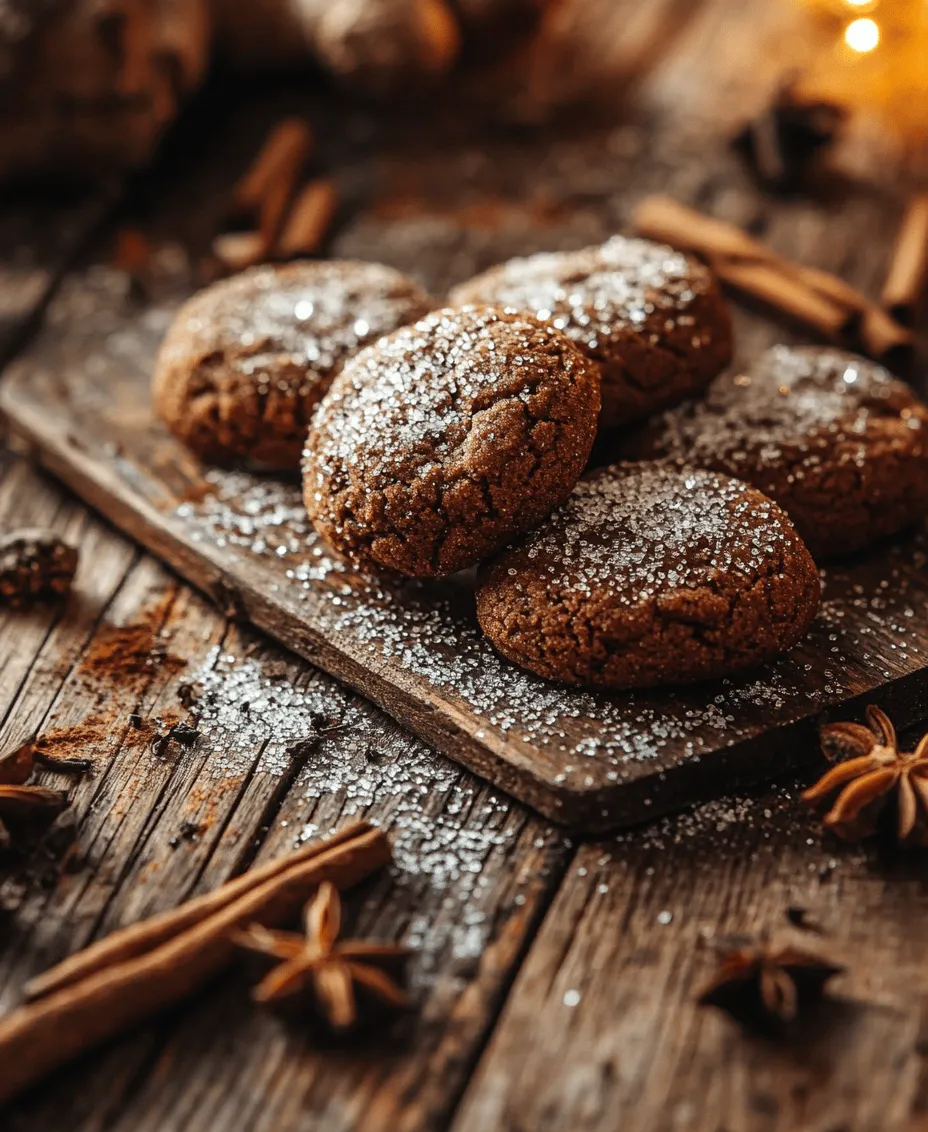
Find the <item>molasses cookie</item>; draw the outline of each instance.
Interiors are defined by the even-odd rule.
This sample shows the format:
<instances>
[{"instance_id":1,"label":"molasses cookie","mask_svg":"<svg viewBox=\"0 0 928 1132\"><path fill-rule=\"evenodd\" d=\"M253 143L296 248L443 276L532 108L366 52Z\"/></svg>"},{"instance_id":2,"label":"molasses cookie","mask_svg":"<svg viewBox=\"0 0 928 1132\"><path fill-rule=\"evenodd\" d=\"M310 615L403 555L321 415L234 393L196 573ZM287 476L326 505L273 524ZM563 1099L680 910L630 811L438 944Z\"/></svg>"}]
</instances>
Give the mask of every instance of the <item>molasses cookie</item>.
<instances>
[{"instance_id":1,"label":"molasses cookie","mask_svg":"<svg viewBox=\"0 0 928 1132\"><path fill-rule=\"evenodd\" d=\"M756 665L793 646L802 637L820 602L820 585L816 567L785 513L775 503L744 483L707 471L683 472L661 464L625 464L606 468L579 483L568 500L539 528L501 553L480 572L477 595L478 621L489 640L509 660L544 677L574 684L621 688L688 682L725 675Z\"/></svg>"},{"instance_id":2,"label":"molasses cookie","mask_svg":"<svg viewBox=\"0 0 928 1132\"><path fill-rule=\"evenodd\" d=\"M447 575L474 564L515 534L530 528L568 496L586 464L595 434L600 404L598 371L563 333L528 316L485 308L443 309L378 341L347 364L321 404L308 439L304 462L304 499L315 528L335 548L361 565L389 568L415 577Z\"/></svg>"},{"instance_id":3,"label":"molasses cookie","mask_svg":"<svg viewBox=\"0 0 928 1132\"><path fill-rule=\"evenodd\" d=\"M638 419L700 391L731 361L732 333L730 313L710 270L698 261L668 247L648 241L617 236L600 246L569 253L549 253L508 261L457 287L451 294L452 304L484 302L525 311L563 331L602 368L602 428Z\"/></svg>"},{"instance_id":4,"label":"molasses cookie","mask_svg":"<svg viewBox=\"0 0 928 1132\"><path fill-rule=\"evenodd\" d=\"M297 468L312 412L334 377L352 355L382 335L419 318L436 304L412 280L391 268L373 263L330 261L256 267L200 291L179 310L162 346L155 369L154 398L156 410L176 435L203 459L220 464L247 459L281 469Z\"/></svg>"},{"instance_id":5,"label":"molasses cookie","mask_svg":"<svg viewBox=\"0 0 928 1132\"><path fill-rule=\"evenodd\" d=\"M767 352L747 373L722 376L713 383L705 400L670 411L623 448L627 455L671 458L676 464L709 468L742 478L781 504L816 557L853 551L924 518L928 509L928 410L905 385L872 361L828 348L793 348L778 345Z\"/></svg>"}]
</instances>

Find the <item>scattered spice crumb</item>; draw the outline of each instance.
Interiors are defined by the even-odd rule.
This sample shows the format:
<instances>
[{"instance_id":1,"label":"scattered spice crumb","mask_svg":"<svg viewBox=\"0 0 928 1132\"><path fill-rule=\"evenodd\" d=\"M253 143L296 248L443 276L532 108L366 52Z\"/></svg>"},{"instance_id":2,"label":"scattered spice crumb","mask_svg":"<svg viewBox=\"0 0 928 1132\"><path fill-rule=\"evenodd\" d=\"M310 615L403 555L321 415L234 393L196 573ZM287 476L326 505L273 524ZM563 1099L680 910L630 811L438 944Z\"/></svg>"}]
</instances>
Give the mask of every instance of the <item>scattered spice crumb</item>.
<instances>
[{"instance_id":1,"label":"scattered spice crumb","mask_svg":"<svg viewBox=\"0 0 928 1132\"><path fill-rule=\"evenodd\" d=\"M67 543L55 531L29 528L13 531L0 537L0 605L4 604L14 609L25 609L38 602L65 597L70 589L78 564L78 551Z\"/></svg>"},{"instance_id":2,"label":"scattered spice crumb","mask_svg":"<svg viewBox=\"0 0 928 1132\"><path fill-rule=\"evenodd\" d=\"M136 624L120 626L105 624L101 626L81 664L81 672L97 677L105 677L114 681L127 682L141 675L151 675L155 670L180 671L185 667L186 661L168 651L163 642L157 639L158 625L146 620Z\"/></svg>"}]
</instances>

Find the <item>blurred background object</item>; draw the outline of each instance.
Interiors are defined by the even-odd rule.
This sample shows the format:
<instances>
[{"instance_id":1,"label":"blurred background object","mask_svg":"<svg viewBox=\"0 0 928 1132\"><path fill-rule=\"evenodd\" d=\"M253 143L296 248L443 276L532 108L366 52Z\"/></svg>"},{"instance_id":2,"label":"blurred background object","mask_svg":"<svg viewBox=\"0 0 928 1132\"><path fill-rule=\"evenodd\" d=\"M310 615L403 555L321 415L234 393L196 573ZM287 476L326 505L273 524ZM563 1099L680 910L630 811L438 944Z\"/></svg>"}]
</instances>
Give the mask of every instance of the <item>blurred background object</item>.
<instances>
[{"instance_id":1,"label":"blurred background object","mask_svg":"<svg viewBox=\"0 0 928 1132\"><path fill-rule=\"evenodd\" d=\"M301 69L309 73L329 73L347 90L365 97L410 99L448 75L467 40L470 55L492 57L532 34L546 0L0 0L0 180L50 176L93 181L145 162L187 98L200 87L214 57L235 74Z\"/></svg>"},{"instance_id":2,"label":"blurred background object","mask_svg":"<svg viewBox=\"0 0 928 1132\"><path fill-rule=\"evenodd\" d=\"M455 108L501 122L536 125L577 104L621 112L627 91L685 35L701 10L701 0L671 0L630 9L616 34L614 0L0 0L0 182L23 179L97 181L147 163L164 132L216 65L233 85L286 71L309 83L335 82L345 96L407 106L415 116L442 86ZM776 191L802 189L809 170L831 144L848 111L868 111L910 137L928 138L928 0L778 0L770 5L783 17L783 37L757 65L770 69L775 101L749 124L741 145L761 184ZM724 67L740 45L722 29L717 40L718 66Z\"/></svg>"},{"instance_id":3,"label":"blurred background object","mask_svg":"<svg viewBox=\"0 0 928 1132\"><path fill-rule=\"evenodd\" d=\"M0 180L15 176L66 172L78 179L99 179L116 169L138 165L147 158L167 125L173 120L184 98L199 86L205 73L209 54L210 22L205 0L5 0L0 7Z\"/></svg>"},{"instance_id":4,"label":"blurred background object","mask_svg":"<svg viewBox=\"0 0 928 1132\"><path fill-rule=\"evenodd\" d=\"M892 129L919 140L928 139L928 2L924 0L799 0L805 7L818 32L829 39L832 47L817 53L804 76L804 88L811 96L838 101L852 109L874 112Z\"/></svg>"}]
</instances>

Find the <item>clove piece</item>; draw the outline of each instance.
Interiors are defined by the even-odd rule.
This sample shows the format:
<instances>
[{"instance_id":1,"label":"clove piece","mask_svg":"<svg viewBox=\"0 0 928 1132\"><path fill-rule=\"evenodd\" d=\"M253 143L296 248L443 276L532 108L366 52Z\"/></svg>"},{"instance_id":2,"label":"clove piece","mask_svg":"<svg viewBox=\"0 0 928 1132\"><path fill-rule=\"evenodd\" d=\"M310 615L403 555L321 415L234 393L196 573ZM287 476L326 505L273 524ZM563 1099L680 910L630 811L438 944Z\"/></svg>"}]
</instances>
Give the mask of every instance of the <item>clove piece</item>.
<instances>
[{"instance_id":1,"label":"clove piece","mask_svg":"<svg viewBox=\"0 0 928 1132\"><path fill-rule=\"evenodd\" d=\"M78 552L53 531L41 529L24 529L14 531L0 538L0 605L5 604L17 609L25 608L39 601L59 598L67 594L70 589L78 563Z\"/></svg>"}]
</instances>

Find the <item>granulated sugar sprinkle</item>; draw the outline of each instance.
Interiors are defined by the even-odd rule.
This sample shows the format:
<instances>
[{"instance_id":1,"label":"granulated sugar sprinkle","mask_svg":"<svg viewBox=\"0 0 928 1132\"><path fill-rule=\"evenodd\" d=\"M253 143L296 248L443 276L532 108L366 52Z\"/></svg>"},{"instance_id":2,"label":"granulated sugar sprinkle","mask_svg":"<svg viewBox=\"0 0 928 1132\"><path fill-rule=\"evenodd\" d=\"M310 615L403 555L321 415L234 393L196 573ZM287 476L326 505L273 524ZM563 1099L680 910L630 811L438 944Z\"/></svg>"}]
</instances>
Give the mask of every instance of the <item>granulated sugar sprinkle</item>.
<instances>
[{"instance_id":1,"label":"granulated sugar sprinkle","mask_svg":"<svg viewBox=\"0 0 928 1132\"><path fill-rule=\"evenodd\" d=\"M530 406L541 376L573 376L577 370L586 370L580 354L568 345L561 350L551 328L540 328L525 317L503 318L491 310L442 310L381 340L376 346L359 354L346 369L317 417L316 448L307 454L307 462L323 483L326 477L345 478L361 463L366 480L380 487L392 485L399 478L427 477L433 465L470 441L476 413L487 410L493 396L517 397L524 406ZM556 358L554 366L544 367L537 353L548 350ZM465 462L473 475L473 456ZM411 407L410 390L416 395Z\"/></svg>"},{"instance_id":2,"label":"granulated sugar sprinkle","mask_svg":"<svg viewBox=\"0 0 928 1132\"><path fill-rule=\"evenodd\" d=\"M280 776L297 760L302 764L288 799L286 824L295 846L327 834L350 819L376 811L376 822L389 827L394 856L393 885L439 890L456 906L453 915L442 917L442 925L411 922L405 941L421 952L414 971L421 980L431 968L434 956L450 947L456 961L465 962L482 954L493 924L480 909L480 895L495 882L484 874L485 863L494 852L509 852L523 828L527 816L505 798L483 787L448 761L331 682L301 686L275 664L215 649L191 679L197 690L198 729L211 752L208 770L217 775L244 776L255 766L256 773ZM547 828L535 848L561 848L562 834ZM299 747L328 727L335 728L300 751Z\"/></svg>"},{"instance_id":3,"label":"granulated sugar sprinkle","mask_svg":"<svg viewBox=\"0 0 928 1132\"><path fill-rule=\"evenodd\" d=\"M779 345L768 350L749 372L726 375L713 382L704 400L672 409L662 418L659 434L660 450L673 457L716 466L720 463L736 472L740 469L756 474L757 469L791 467L798 479L820 464L828 464L840 444L843 460L862 468L874 455L866 431L883 416L900 416L914 432L924 429L923 419L908 406L912 393L879 364L837 350ZM894 410L889 399L899 402ZM881 448L877 458L885 458Z\"/></svg>"},{"instance_id":4,"label":"granulated sugar sprinkle","mask_svg":"<svg viewBox=\"0 0 928 1132\"><path fill-rule=\"evenodd\" d=\"M720 577L731 575L751 582L769 572L796 538L784 526L780 510L739 481L704 471L680 472L668 467L630 463L580 482L566 503L554 513L548 523L531 533L511 558L530 571L538 570L555 591L588 596L606 589L612 602L637 609L652 598L688 588L713 587Z\"/></svg>"},{"instance_id":5,"label":"granulated sugar sprinkle","mask_svg":"<svg viewBox=\"0 0 928 1132\"><path fill-rule=\"evenodd\" d=\"M565 253L542 253L513 260L462 286L456 294L461 300L495 302L514 309L529 311L593 352L623 329L642 330L656 317L656 311L683 326L692 326L692 349L700 349L710 343L712 336L687 313L697 296L711 287L711 275L703 266L667 246L640 239L615 236L601 246Z\"/></svg>"},{"instance_id":6,"label":"granulated sugar sprinkle","mask_svg":"<svg viewBox=\"0 0 928 1132\"><path fill-rule=\"evenodd\" d=\"M246 376L259 378L266 370L272 371L285 354L295 366L305 366L308 374L330 374L367 343L426 312L433 304L426 294L402 274L384 265L331 261L255 267L205 289L179 312L176 330L169 341L185 356L195 349L205 356L215 350L229 350L225 361Z\"/></svg>"},{"instance_id":7,"label":"granulated sugar sprinkle","mask_svg":"<svg viewBox=\"0 0 928 1132\"><path fill-rule=\"evenodd\" d=\"M177 508L186 536L210 544L219 543L266 567L266 589L297 618L307 618L362 664L377 669L389 661L482 719L485 726L477 729L476 738L531 745L550 758L553 781L583 787L619 781L635 774L635 765L660 759L668 747L695 761L706 751L741 740L746 734L737 722L762 710L766 726L795 716L796 704L817 711L864 680L880 677L885 669L873 659L867 641L893 637L902 664L915 649L905 643L923 597L919 583L913 588L912 557L923 553L910 545L889 555L878 592L853 591L839 569L826 578L825 602L796 660L788 656L744 679L675 690L673 698L643 693L608 695L561 687L524 673L500 658L479 634L467 585L405 583L363 576L334 557L307 526L298 488L245 473L210 472L211 494ZM828 658L822 681L812 690L807 679L811 656Z\"/></svg>"}]
</instances>

